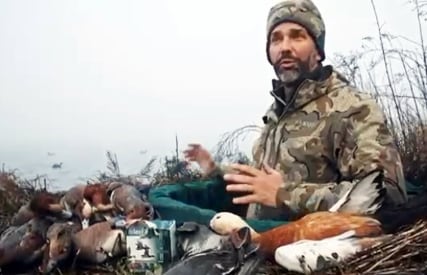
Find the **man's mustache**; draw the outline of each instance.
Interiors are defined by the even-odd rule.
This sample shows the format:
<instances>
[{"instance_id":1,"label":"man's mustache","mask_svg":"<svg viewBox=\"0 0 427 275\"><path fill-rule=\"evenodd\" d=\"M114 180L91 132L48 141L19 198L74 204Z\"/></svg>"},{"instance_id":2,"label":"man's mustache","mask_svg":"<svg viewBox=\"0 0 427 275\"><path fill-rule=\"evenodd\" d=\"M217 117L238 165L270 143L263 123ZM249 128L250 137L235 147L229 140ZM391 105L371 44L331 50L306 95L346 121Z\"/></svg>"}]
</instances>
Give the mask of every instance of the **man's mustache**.
<instances>
[{"instance_id":1,"label":"man's mustache","mask_svg":"<svg viewBox=\"0 0 427 275\"><path fill-rule=\"evenodd\" d=\"M301 60L298 58L291 55L293 54L287 53L283 53L278 60L274 65L277 68L279 68L281 63L285 60L291 60L296 63L299 64L301 64Z\"/></svg>"}]
</instances>

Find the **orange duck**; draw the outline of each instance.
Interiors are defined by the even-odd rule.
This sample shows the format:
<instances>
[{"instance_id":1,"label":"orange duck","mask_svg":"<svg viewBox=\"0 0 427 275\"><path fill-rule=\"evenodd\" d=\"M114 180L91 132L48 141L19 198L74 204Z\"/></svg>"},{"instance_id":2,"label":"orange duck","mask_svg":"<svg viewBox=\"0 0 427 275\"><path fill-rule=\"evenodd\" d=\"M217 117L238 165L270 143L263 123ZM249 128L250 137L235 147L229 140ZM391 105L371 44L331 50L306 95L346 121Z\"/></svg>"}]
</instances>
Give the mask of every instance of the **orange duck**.
<instances>
[{"instance_id":1,"label":"orange duck","mask_svg":"<svg viewBox=\"0 0 427 275\"><path fill-rule=\"evenodd\" d=\"M88 184L85 188L83 195L84 199L86 199L92 206L96 208L97 211L104 212L109 212L113 210L114 206L111 202L109 196L108 198L107 189L108 188L107 184L99 183L96 183L92 184Z\"/></svg>"},{"instance_id":2,"label":"orange duck","mask_svg":"<svg viewBox=\"0 0 427 275\"><path fill-rule=\"evenodd\" d=\"M210 226L212 230L222 235L227 235L244 227L249 227L252 241L259 244L260 250L268 256L273 256L277 248L289 244L302 240L320 240L331 237L337 236L349 231L354 231L355 237L359 238L381 236L383 233L380 222L376 219L368 216L374 214L380 207L384 198L385 190L382 185L382 173L375 171L366 176L365 178L351 188L340 200L327 211L316 212L308 214L300 219L283 225L261 233L255 232L243 219L236 215L228 212L217 213L210 221Z\"/></svg>"}]
</instances>

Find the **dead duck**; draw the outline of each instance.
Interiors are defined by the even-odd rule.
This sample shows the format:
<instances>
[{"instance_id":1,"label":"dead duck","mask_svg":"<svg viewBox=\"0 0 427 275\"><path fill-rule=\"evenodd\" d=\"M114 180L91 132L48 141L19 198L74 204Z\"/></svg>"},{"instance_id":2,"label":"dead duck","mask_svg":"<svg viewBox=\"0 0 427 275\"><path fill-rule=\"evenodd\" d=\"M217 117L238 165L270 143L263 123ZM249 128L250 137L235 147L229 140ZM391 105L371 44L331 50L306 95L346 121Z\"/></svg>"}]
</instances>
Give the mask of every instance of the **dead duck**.
<instances>
[{"instance_id":1,"label":"dead duck","mask_svg":"<svg viewBox=\"0 0 427 275\"><path fill-rule=\"evenodd\" d=\"M193 274L214 275L231 274L248 275L255 274L262 260L255 255L258 247L251 245L249 229L247 228L243 228L232 233L229 238L229 241L223 244L221 248L217 249L210 249L192 255L180 261L167 270L163 275L184 275Z\"/></svg>"},{"instance_id":2,"label":"dead duck","mask_svg":"<svg viewBox=\"0 0 427 275\"><path fill-rule=\"evenodd\" d=\"M69 263L75 261L93 264L100 264L113 257L125 255L126 251L125 238L124 232L119 229L114 229L112 223L108 221L96 223L86 228L82 229L81 223L77 218L74 222L60 223L53 224L49 229L47 236L48 242L43 263L39 268L42 273L48 273L58 266Z\"/></svg>"},{"instance_id":3,"label":"dead duck","mask_svg":"<svg viewBox=\"0 0 427 275\"><path fill-rule=\"evenodd\" d=\"M88 219L92 213L92 208L89 202L84 199L84 192L87 185L83 184L78 184L69 189L62 197L60 201L60 207L78 216L82 219Z\"/></svg>"},{"instance_id":4,"label":"dead duck","mask_svg":"<svg viewBox=\"0 0 427 275\"><path fill-rule=\"evenodd\" d=\"M192 256L205 251L218 250L222 249L224 245L229 241L229 237L220 235L212 231L209 227L193 222L186 222L181 225L177 227L176 231L177 247L182 259Z\"/></svg>"},{"instance_id":5,"label":"dead duck","mask_svg":"<svg viewBox=\"0 0 427 275\"><path fill-rule=\"evenodd\" d=\"M44 246L46 239L46 233L51 222L47 220L39 218L34 218L22 225L15 227L10 227L0 236L0 267L3 269L17 269L24 268L33 264L42 257Z\"/></svg>"},{"instance_id":6,"label":"dead duck","mask_svg":"<svg viewBox=\"0 0 427 275\"><path fill-rule=\"evenodd\" d=\"M32 219L35 218L35 214L30 208L29 203L25 203L27 204L23 204L19 209L13 216L11 222L11 226L17 227L15 226L20 226L26 223Z\"/></svg>"},{"instance_id":7,"label":"dead duck","mask_svg":"<svg viewBox=\"0 0 427 275\"><path fill-rule=\"evenodd\" d=\"M142 195L137 188L131 185L123 183L117 182L113 182L108 185L107 193L114 208L122 214L126 216L126 221L130 222L133 220L137 220L141 219L148 220L152 220L154 217L154 209L152 205L148 202L143 199Z\"/></svg>"},{"instance_id":8,"label":"dead duck","mask_svg":"<svg viewBox=\"0 0 427 275\"><path fill-rule=\"evenodd\" d=\"M357 184L352 187L336 204L331 207L329 211L325 211L310 213L298 220L285 224L262 233L258 233L251 229L243 219L234 214L225 212L216 214L212 219L210 223L211 228L216 232L220 234L227 235L236 230L243 227L248 227L251 233L253 242L258 243L261 249L268 257L273 258L277 248L305 239L312 240L321 240L327 238L336 236L348 231L354 230L356 235L361 238L381 235L383 232L379 221L369 216L377 211L381 205L385 194L385 190L382 185L382 174L377 171L368 175ZM371 194L371 196L366 196L366 194ZM354 213L356 208L358 213Z\"/></svg>"},{"instance_id":9,"label":"dead duck","mask_svg":"<svg viewBox=\"0 0 427 275\"><path fill-rule=\"evenodd\" d=\"M92 218L92 206L84 197L84 193L87 186L82 184L74 186L65 192L65 193L62 197L58 195L50 193L46 191L40 191L34 194L30 201L21 206L17 213L13 216L11 225L15 226L19 226L27 222L31 219L37 217L41 217L55 221L68 220L74 214L78 216L83 220Z\"/></svg>"},{"instance_id":10,"label":"dead duck","mask_svg":"<svg viewBox=\"0 0 427 275\"><path fill-rule=\"evenodd\" d=\"M37 217L41 218L45 218L53 220L58 219L67 219L71 217L71 212L63 209L59 204L60 200L60 196L55 195L46 191L37 191L32 197L30 201L21 206L17 213L13 217L11 223L12 226L18 226L22 225L26 223L30 220Z\"/></svg>"},{"instance_id":11,"label":"dead duck","mask_svg":"<svg viewBox=\"0 0 427 275\"><path fill-rule=\"evenodd\" d=\"M378 243L383 242L388 239L390 235L381 236L372 238L368 237L364 238L359 238L354 230L352 230L339 235L321 240L303 240L279 247L275 252L275 262L289 271L292 271L307 274L324 270L331 267L341 267L343 262L357 253Z\"/></svg>"},{"instance_id":12,"label":"dead duck","mask_svg":"<svg viewBox=\"0 0 427 275\"><path fill-rule=\"evenodd\" d=\"M107 184L97 183L93 183L95 184L89 184L85 187L83 195L84 199L85 199L94 207L100 212L108 212L114 209L114 205L111 202L109 196L108 198L107 189L108 188Z\"/></svg>"},{"instance_id":13,"label":"dead duck","mask_svg":"<svg viewBox=\"0 0 427 275\"><path fill-rule=\"evenodd\" d=\"M21 222L29 216L33 216L54 217L62 219L69 219L73 214L77 215L82 219L89 218L92 213L91 205L85 200L83 196L86 185L78 184L67 190L62 196L58 196L45 191L37 192L27 204L23 205L16 215L14 220L17 222Z\"/></svg>"}]
</instances>

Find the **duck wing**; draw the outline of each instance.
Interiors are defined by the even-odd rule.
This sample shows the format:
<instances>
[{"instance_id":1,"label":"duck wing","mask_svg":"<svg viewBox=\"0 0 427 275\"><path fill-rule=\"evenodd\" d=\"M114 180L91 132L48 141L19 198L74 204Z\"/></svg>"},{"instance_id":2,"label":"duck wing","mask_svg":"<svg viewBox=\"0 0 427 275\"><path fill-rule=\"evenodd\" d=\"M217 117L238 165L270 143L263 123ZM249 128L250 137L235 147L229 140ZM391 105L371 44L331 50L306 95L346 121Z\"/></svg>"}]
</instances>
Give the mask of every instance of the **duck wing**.
<instances>
[{"instance_id":1,"label":"duck wing","mask_svg":"<svg viewBox=\"0 0 427 275\"><path fill-rule=\"evenodd\" d=\"M358 252L379 242L384 240L385 237L371 238L358 238L355 230L350 230L339 235L321 240L304 240L280 247L275 251L275 261L280 265L289 270L304 273L309 273L314 271L318 271L335 266L340 266L343 261L354 255Z\"/></svg>"},{"instance_id":2,"label":"duck wing","mask_svg":"<svg viewBox=\"0 0 427 275\"><path fill-rule=\"evenodd\" d=\"M373 214L381 207L384 200L386 194L386 190L383 184L384 177L382 171L373 171L357 182L328 210L331 212L340 212L364 214Z\"/></svg>"}]
</instances>

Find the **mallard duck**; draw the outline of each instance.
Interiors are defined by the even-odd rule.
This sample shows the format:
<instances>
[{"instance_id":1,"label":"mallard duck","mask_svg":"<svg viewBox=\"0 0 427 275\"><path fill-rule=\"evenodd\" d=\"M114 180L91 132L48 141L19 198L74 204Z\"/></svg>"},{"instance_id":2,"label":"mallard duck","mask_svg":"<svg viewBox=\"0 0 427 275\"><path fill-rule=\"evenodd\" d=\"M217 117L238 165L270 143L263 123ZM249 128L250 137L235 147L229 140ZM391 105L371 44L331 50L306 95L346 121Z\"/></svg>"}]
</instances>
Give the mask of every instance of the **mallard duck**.
<instances>
[{"instance_id":1,"label":"mallard duck","mask_svg":"<svg viewBox=\"0 0 427 275\"><path fill-rule=\"evenodd\" d=\"M252 275L256 273L258 267L263 259L257 256L257 251L258 247L252 244L249 229L246 227L232 232L226 242L215 249L208 249L192 255L180 261L164 273L164 275L183 275L192 274L215 275L231 274L242 275Z\"/></svg>"}]
</instances>

